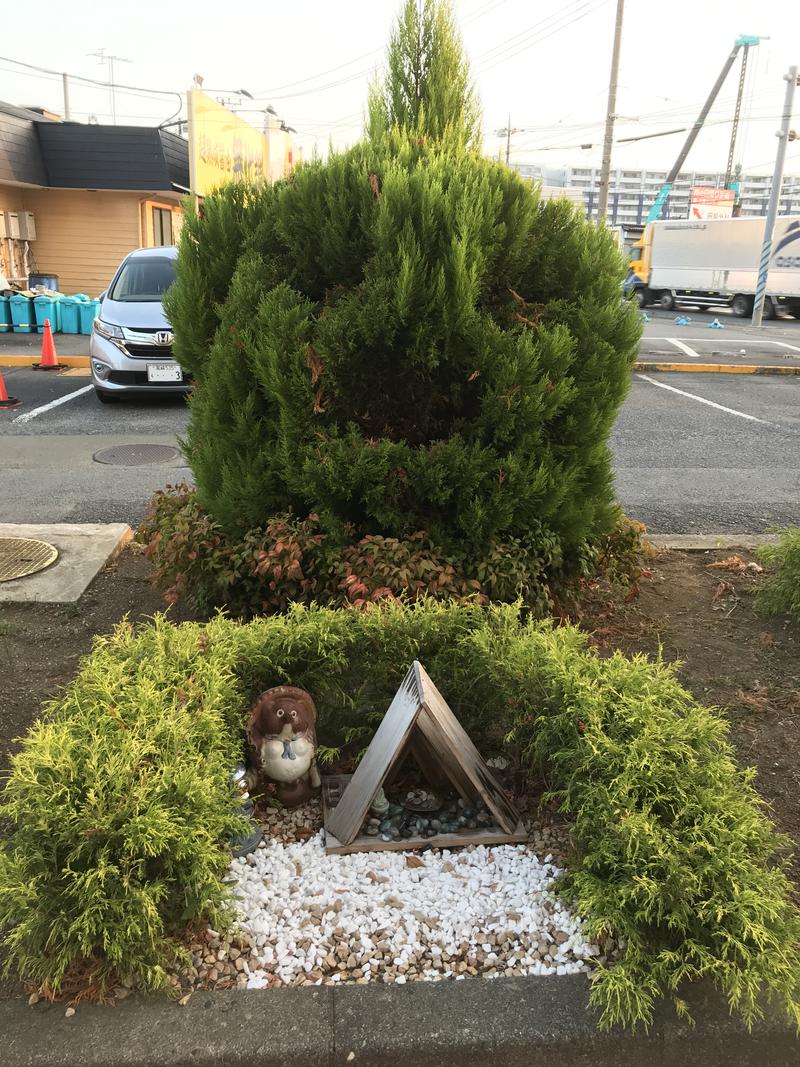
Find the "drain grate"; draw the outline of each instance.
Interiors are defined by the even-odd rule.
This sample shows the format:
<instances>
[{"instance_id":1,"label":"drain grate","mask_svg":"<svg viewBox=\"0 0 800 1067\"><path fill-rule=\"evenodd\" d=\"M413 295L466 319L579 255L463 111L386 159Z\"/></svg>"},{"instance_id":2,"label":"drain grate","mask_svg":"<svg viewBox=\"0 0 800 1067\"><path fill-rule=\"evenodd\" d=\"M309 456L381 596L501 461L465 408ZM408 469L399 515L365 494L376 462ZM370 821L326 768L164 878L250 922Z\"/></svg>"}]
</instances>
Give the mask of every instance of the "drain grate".
<instances>
[{"instance_id":1,"label":"drain grate","mask_svg":"<svg viewBox=\"0 0 800 1067\"><path fill-rule=\"evenodd\" d=\"M42 570L54 563L58 556L58 550L51 544L38 540L26 538L13 538L1 537L0 542L0 582L9 581L30 575Z\"/></svg>"},{"instance_id":2,"label":"drain grate","mask_svg":"<svg viewBox=\"0 0 800 1067\"><path fill-rule=\"evenodd\" d=\"M94 461L104 464L126 466L139 466L169 463L180 457L180 450L173 446L153 443L119 445L100 450L93 455Z\"/></svg>"}]
</instances>

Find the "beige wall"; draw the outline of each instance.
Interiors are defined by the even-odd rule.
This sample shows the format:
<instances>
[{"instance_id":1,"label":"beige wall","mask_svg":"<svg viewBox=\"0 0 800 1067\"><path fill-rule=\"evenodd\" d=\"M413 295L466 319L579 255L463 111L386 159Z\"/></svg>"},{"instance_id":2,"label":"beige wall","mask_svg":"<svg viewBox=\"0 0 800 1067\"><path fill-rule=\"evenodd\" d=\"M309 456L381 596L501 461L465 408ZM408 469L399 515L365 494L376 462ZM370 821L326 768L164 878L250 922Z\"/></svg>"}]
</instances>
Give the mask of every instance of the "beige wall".
<instances>
[{"instance_id":1,"label":"beige wall","mask_svg":"<svg viewBox=\"0 0 800 1067\"><path fill-rule=\"evenodd\" d=\"M148 226L149 206L155 203L178 210L178 196L173 199L162 194L122 193L98 191L23 188L0 185L0 210L25 210L34 212L37 238L30 245L29 269L58 275L61 290L66 293L83 292L94 297L106 288L122 258L132 250L152 243L152 225ZM12 242L3 243L4 260L8 263L8 247ZM16 260L20 259L17 247Z\"/></svg>"}]
</instances>

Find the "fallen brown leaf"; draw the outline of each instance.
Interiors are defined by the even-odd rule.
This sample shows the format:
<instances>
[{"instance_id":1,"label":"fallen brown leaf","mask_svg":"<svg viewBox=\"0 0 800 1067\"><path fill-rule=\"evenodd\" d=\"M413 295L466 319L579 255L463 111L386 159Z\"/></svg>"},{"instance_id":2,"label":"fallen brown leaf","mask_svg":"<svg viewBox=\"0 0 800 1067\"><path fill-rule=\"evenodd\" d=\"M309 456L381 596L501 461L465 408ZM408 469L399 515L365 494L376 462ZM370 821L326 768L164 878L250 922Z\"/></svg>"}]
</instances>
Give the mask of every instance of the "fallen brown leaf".
<instances>
[{"instance_id":1,"label":"fallen brown leaf","mask_svg":"<svg viewBox=\"0 0 800 1067\"><path fill-rule=\"evenodd\" d=\"M753 711L762 712L768 708L769 704L769 694L766 687L756 686L753 690L749 691L738 689L736 696L738 701L743 705Z\"/></svg>"},{"instance_id":2,"label":"fallen brown leaf","mask_svg":"<svg viewBox=\"0 0 800 1067\"><path fill-rule=\"evenodd\" d=\"M416 856L408 855L406 858L406 863L407 867L412 868L421 868L426 866L423 860Z\"/></svg>"},{"instance_id":3,"label":"fallen brown leaf","mask_svg":"<svg viewBox=\"0 0 800 1067\"><path fill-rule=\"evenodd\" d=\"M715 602L726 594L730 594L736 597L736 590L732 583L723 579L718 584L713 596L712 601Z\"/></svg>"},{"instance_id":4,"label":"fallen brown leaf","mask_svg":"<svg viewBox=\"0 0 800 1067\"><path fill-rule=\"evenodd\" d=\"M707 565L708 569L716 569L732 571L742 573L747 570L747 564L745 560L736 553L724 559Z\"/></svg>"}]
</instances>

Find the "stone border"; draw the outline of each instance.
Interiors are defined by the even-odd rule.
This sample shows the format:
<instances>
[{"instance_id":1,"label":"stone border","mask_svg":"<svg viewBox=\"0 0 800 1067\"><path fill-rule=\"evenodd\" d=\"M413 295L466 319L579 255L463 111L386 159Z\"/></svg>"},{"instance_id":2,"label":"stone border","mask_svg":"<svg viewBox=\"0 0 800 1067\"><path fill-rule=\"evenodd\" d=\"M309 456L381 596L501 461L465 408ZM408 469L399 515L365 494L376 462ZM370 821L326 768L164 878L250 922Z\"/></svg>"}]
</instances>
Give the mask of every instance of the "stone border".
<instances>
[{"instance_id":1,"label":"stone border","mask_svg":"<svg viewBox=\"0 0 800 1067\"><path fill-rule=\"evenodd\" d=\"M693 987L686 996L697 1022L694 1028L678 1021L671 1007L659 1004L650 1032L597 1031L595 1013L588 1008L589 980L584 976L424 982L404 986L370 985L195 994L184 1008L162 997L130 997L114 1007L79 1006L74 1016L66 1019L64 1004L28 1006L24 1000L0 1000L4 1067L227 1067L359 1067L537 1067L675 1067L796 1066L800 1059L800 1040L788 1023L768 1017L748 1032L717 995L702 987Z\"/></svg>"},{"instance_id":2,"label":"stone border","mask_svg":"<svg viewBox=\"0 0 800 1067\"><path fill-rule=\"evenodd\" d=\"M645 534L643 538L655 548L661 550L703 551L737 549L752 551L760 547L777 543L779 536L771 534L724 533L706 534Z\"/></svg>"}]
</instances>

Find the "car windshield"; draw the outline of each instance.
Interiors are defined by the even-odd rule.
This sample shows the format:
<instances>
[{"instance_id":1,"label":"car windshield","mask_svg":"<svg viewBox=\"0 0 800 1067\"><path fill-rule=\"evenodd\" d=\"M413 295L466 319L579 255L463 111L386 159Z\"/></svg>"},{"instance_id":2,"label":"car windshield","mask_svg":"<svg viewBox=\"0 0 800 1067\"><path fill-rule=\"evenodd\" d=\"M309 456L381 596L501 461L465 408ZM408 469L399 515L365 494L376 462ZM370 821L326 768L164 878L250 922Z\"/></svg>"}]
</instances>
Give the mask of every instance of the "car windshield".
<instances>
[{"instance_id":1,"label":"car windshield","mask_svg":"<svg viewBox=\"0 0 800 1067\"><path fill-rule=\"evenodd\" d=\"M111 300L123 302L160 302L165 292L175 280L175 267L174 260L164 257L143 257L129 259L123 266L115 280L109 294Z\"/></svg>"}]
</instances>

